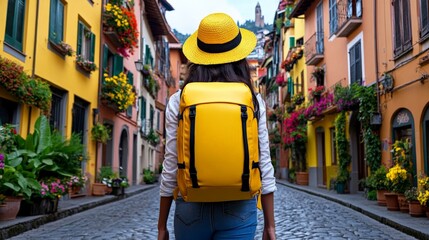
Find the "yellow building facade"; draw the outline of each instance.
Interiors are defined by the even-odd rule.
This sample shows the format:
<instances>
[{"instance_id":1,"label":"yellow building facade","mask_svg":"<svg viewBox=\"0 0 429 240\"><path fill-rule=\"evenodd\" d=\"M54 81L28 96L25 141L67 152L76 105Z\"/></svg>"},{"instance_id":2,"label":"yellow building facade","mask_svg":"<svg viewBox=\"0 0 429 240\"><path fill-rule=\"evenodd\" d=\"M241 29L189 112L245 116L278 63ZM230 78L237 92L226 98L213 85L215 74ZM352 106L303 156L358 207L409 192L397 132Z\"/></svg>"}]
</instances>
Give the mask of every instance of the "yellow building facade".
<instances>
[{"instance_id":1,"label":"yellow building facade","mask_svg":"<svg viewBox=\"0 0 429 240\"><path fill-rule=\"evenodd\" d=\"M66 139L73 133L81 134L88 157L82 164L83 171L95 176L95 141L91 140L90 133L97 111L100 73L98 67L100 51L99 41L100 37L101 15L102 0L52 0L40 1L18 0L16 1L0 1L0 53L1 57L8 59L23 67L24 72L31 77L41 79L49 84L52 94L51 109L48 113L50 123L52 128L61 132ZM41 113L40 109L19 103L19 100L0 87L0 109L6 113L2 123L11 123L18 126L18 133L24 137L33 130L33 126L36 120Z\"/></svg>"}]
</instances>

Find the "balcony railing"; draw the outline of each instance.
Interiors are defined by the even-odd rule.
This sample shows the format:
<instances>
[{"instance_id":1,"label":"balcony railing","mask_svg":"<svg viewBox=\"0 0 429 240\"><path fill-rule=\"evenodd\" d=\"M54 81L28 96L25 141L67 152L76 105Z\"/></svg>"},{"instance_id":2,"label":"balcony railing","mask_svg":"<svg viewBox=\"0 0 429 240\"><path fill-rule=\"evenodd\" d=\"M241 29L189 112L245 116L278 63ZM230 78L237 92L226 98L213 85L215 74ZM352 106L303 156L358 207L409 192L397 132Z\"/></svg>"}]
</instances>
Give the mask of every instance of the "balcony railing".
<instances>
[{"instance_id":1,"label":"balcony railing","mask_svg":"<svg viewBox=\"0 0 429 240\"><path fill-rule=\"evenodd\" d=\"M317 65L324 57L324 36L323 32L315 32L305 43L305 48L304 53L305 51L306 64L309 65Z\"/></svg>"},{"instance_id":2,"label":"balcony railing","mask_svg":"<svg viewBox=\"0 0 429 240\"><path fill-rule=\"evenodd\" d=\"M338 28L336 33L337 37L346 37L355 29L362 24L362 0L338 0L337 4L338 18Z\"/></svg>"}]
</instances>

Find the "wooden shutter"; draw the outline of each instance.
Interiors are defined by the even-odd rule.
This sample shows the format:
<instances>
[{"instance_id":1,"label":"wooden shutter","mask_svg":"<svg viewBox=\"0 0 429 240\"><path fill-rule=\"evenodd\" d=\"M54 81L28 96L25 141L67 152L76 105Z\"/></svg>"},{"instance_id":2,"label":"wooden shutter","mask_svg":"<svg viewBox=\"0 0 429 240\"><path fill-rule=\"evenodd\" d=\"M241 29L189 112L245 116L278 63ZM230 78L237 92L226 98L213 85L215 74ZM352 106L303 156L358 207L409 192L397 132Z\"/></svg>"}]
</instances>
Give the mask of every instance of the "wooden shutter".
<instances>
[{"instance_id":1,"label":"wooden shutter","mask_svg":"<svg viewBox=\"0 0 429 240\"><path fill-rule=\"evenodd\" d=\"M354 46L349 50L350 66L350 83L352 83L356 82L356 63L355 50L355 46Z\"/></svg>"},{"instance_id":2,"label":"wooden shutter","mask_svg":"<svg viewBox=\"0 0 429 240\"><path fill-rule=\"evenodd\" d=\"M143 123L146 117L146 99L142 96L140 99L141 103L140 104L140 118L142 122L142 126L143 124Z\"/></svg>"},{"instance_id":3,"label":"wooden shutter","mask_svg":"<svg viewBox=\"0 0 429 240\"><path fill-rule=\"evenodd\" d=\"M50 7L49 26L49 40L50 40L55 43L59 42L57 41L56 24L55 25L56 21L57 7L57 1L59 0L51 0L50 3Z\"/></svg>"},{"instance_id":4,"label":"wooden shutter","mask_svg":"<svg viewBox=\"0 0 429 240\"><path fill-rule=\"evenodd\" d=\"M117 75L122 72L123 72L124 65L123 64L123 59L122 57L118 55L114 55L113 68L113 73L111 74L116 75Z\"/></svg>"},{"instance_id":5,"label":"wooden shutter","mask_svg":"<svg viewBox=\"0 0 429 240\"><path fill-rule=\"evenodd\" d=\"M420 0L421 4L420 6L421 8L421 24L420 37L424 37L429 31L429 27L428 16L429 15L428 8L428 0Z\"/></svg>"},{"instance_id":6,"label":"wooden shutter","mask_svg":"<svg viewBox=\"0 0 429 240\"><path fill-rule=\"evenodd\" d=\"M109 49L106 43L105 45L104 43L103 48L103 53L102 70L103 72L102 77L103 83L105 78L104 76L105 71L106 72L110 72L109 70L108 61Z\"/></svg>"},{"instance_id":7,"label":"wooden shutter","mask_svg":"<svg viewBox=\"0 0 429 240\"><path fill-rule=\"evenodd\" d=\"M64 21L64 4L59 0L58 1L57 6L56 23L57 41L60 42L64 40L63 34L64 30L63 31Z\"/></svg>"},{"instance_id":8,"label":"wooden shutter","mask_svg":"<svg viewBox=\"0 0 429 240\"><path fill-rule=\"evenodd\" d=\"M402 48L401 29L401 17L400 10L401 12L400 5L400 0L394 0L393 5L394 14L393 18L394 24L394 55L397 55L402 52L403 48Z\"/></svg>"},{"instance_id":9,"label":"wooden shutter","mask_svg":"<svg viewBox=\"0 0 429 240\"><path fill-rule=\"evenodd\" d=\"M402 0L402 4L403 10L402 8L403 17L402 22L403 20L403 29L402 33L404 34L403 37L403 50L407 50L411 48L412 46L412 39L411 26L410 9L409 4L409 0Z\"/></svg>"},{"instance_id":10,"label":"wooden shutter","mask_svg":"<svg viewBox=\"0 0 429 240\"><path fill-rule=\"evenodd\" d=\"M24 29L24 25L25 7L25 0L17 0L18 4L17 11L17 15L16 30L15 28L16 34L16 44L19 50L22 50L23 37Z\"/></svg>"},{"instance_id":11,"label":"wooden shutter","mask_svg":"<svg viewBox=\"0 0 429 240\"><path fill-rule=\"evenodd\" d=\"M354 45L355 59L355 81L360 85L362 85L362 65L361 48L361 42L359 41Z\"/></svg>"},{"instance_id":12,"label":"wooden shutter","mask_svg":"<svg viewBox=\"0 0 429 240\"><path fill-rule=\"evenodd\" d=\"M290 48L294 47L295 45L295 37L289 37L289 44Z\"/></svg>"},{"instance_id":13,"label":"wooden shutter","mask_svg":"<svg viewBox=\"0 0 429 240\"><path fill-rule=\"evenodd\" d=\"M84 36L83 31L84 27L82 23L79 20L78 24L78 28L77 41L77 47L76 54L78 55L82 55L82 40Z\"/></svg>"},{"instance_id":14,"label":"wooden shutter","mask_svg":"<svg viewBox=\"0 0 429 240\"><path fill-rule=\"evenodd\" d=\"M127 79L129 84L133 85L133 75L129 70L127 74ZM131 107L128 107L127 112L127 116L133 117L132 116L132 112L133 106L129 106Z\"/></svg>"},{"instance_id":15,"label":"wooden shutter","mask_svg":"<svg viewBox=\"0 0 429 240\"><path fill-rule=\"evenodd\" d=\"M94 62L95 48L95 42L96 38L95 33L94 35L91 31L90 40L91 40L90 49L89 60L93 62Z\"/></svg>"}]
</instances>

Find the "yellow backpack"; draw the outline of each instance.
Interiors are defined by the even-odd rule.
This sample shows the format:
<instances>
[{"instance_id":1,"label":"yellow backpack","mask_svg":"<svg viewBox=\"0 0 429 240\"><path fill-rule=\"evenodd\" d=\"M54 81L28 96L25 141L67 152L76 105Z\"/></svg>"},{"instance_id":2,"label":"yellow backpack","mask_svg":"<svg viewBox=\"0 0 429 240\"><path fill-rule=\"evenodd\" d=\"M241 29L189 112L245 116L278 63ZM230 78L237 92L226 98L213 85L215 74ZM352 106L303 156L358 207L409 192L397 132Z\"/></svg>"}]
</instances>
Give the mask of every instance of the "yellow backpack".
<instances>
[{"instance_id":1,"label":"yellow backpack","mask_svg":"<svg viewBox=\"0 0 429 240\"><path fill-rule=\"evenodd\" d=\"M243 83L207 82L194 82L186 85L181 94L178 130L177 134L178 166L176 198L179 190L183 200L191 202L214 202L250 199L261 192L261 179L259 167L258 128L258 112L255 112L251 92L248 86Z\"/></svg>"}]
</instances>

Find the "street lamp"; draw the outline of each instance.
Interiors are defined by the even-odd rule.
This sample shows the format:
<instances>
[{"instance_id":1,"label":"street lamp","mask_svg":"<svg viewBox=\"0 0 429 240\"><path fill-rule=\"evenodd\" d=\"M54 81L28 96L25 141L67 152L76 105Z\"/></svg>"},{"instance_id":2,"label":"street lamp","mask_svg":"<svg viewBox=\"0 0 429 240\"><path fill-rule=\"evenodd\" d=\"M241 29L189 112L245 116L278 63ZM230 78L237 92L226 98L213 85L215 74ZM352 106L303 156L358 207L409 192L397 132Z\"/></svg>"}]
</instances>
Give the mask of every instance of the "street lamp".
<instances>
[{"instance_id":1,"label":"street lamp","mask_svg":"<svg viewBox=\"0 0 429 240\"><path fill-rule=\"evenodd\" d=\"M142 72L144 68L143 62L141 59L137 61L135 61L136 70L140 72Z\"/></svg>"}]
</instances>

